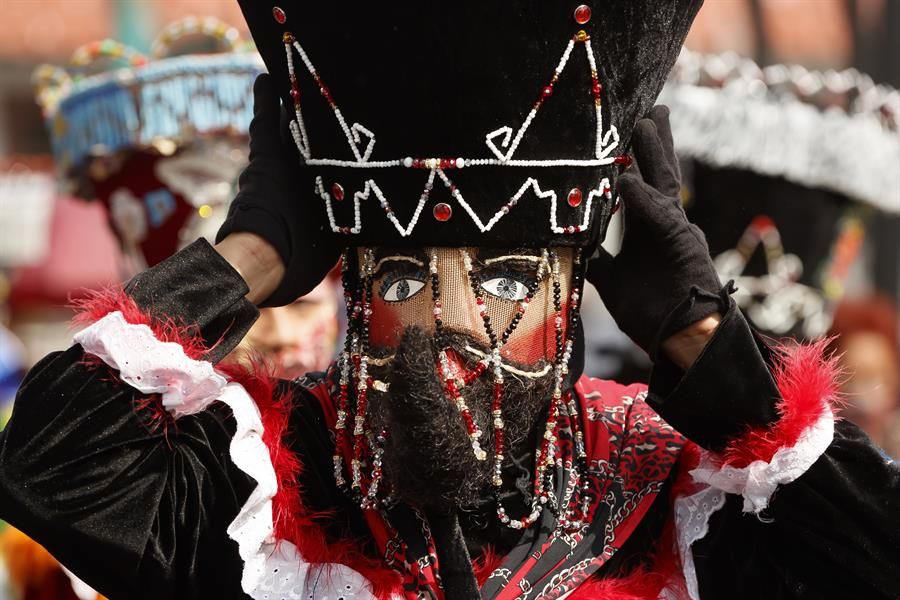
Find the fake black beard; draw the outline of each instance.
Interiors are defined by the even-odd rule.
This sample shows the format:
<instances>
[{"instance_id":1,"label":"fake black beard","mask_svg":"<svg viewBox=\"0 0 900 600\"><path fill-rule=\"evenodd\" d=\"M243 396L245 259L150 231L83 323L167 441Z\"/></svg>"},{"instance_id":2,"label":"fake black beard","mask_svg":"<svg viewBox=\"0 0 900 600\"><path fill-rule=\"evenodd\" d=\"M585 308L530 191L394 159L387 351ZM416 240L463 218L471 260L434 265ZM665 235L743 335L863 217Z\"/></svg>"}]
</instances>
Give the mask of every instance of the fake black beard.
<instances>
[{"instance_id":1,"label":"fake black beard","mask_svg":"<svg viewBox=\"0 0 900 600\"><path fill-rule=\"evenodd\" d=\"M490 412L494 379L489 371L463 389L462 394L482 433L480 443L489 456L482 462L475 458L464 422L456 406L445 393L436 365L439 350L432 337L421 329L411 327L405 330L395 356L383 377L391 384L386 392L370 391L369 415L374 429L388 431L383 460L383 470L395 497L422 508L441 509L464 507L473 504L489 492L493 466L494 437ZM552 370L539 378L523 378L504 372L503 418L505 427L505 455L522 452L524 444L534 444L536 427L540 418L545 416L552 392L553 374ZM465 335L446 334L441 347L452 347L465 357L467 370L475 367L475 360L463 349L468 345L489 354L488 350ZM542 368L546 363L525 366L508 363L521 369L531 371Z\"/></svg>"}]
</instances>

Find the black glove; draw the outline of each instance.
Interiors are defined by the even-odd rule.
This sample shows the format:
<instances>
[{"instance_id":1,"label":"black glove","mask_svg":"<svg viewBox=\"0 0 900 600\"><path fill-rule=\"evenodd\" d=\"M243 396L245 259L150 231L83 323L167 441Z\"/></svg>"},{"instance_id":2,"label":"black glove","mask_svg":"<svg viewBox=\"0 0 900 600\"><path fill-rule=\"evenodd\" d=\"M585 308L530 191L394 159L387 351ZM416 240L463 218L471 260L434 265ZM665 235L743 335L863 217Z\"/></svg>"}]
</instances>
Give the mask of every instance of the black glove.
<instances>
[{"instance_id":1,"label":"black glove","mask_svg":"<svg viewBox=\"0 0 900 600\"><path fill-rule=\"evenodd\" d=\"M282 137L282 114L279 97L270 74L260 74L254 85L254 116L249 128L250 138L249 163L239 178L239 192L230 207L228 216L217 234L217 242L234 232L247 232L259 235L271 244L279 254L286 267L284 278L276 291L260 306L277 306L286 305L312 290L336 264L341 250L330 238L330 232L325 230L322 219L315 218L311 212L314 199L305 197L296 178L299 168L299 155L292 141Z\"/></svg>"},{"instance_id":2,"label":"black glove","mask_svg":"<svg viewBox=\"0 0 900 600\"><path fill-rule=\"evenodd\" d=\"M638 167L622 175L617 182L618 191L624 201L624 238L620 253L613 257L601 248L588 265L586 279L597 288L604 303L620 328L655 360L660 342L687 326L727 307L725 294L717 294L721 287L702 231L688 221L680 202L680 171L674 151L667 106L657 106L652 109L649 117L638 121L634 132L633 149Z\"/></svg>"}]
</instances>

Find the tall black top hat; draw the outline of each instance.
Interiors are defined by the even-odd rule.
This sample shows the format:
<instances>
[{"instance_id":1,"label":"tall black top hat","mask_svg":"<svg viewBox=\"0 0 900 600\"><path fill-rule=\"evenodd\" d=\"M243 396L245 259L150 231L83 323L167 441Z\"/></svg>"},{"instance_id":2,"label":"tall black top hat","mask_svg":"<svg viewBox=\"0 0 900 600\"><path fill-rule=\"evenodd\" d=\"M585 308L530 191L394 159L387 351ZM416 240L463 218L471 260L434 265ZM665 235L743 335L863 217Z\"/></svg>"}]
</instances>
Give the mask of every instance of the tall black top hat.
<instances>
[{"instance_id":1,"label":"tall black top hat","mask_svg":"<svg viewBox=\"0 0 900 600\"><path fill-rule=\"evenodd\" d=\"M627 160L625 155L633 125L653 104L702 0L595 0L583 5L535 0L510 3L493 0L459 3L397 1L357 3L239 0L257 46L278 84L289 115L292 141L302 165L297 201L318 203L316 213L345 245L443 246L591 246L603 238L613 206L615 174Z\"/></svg>"}]
</instances>

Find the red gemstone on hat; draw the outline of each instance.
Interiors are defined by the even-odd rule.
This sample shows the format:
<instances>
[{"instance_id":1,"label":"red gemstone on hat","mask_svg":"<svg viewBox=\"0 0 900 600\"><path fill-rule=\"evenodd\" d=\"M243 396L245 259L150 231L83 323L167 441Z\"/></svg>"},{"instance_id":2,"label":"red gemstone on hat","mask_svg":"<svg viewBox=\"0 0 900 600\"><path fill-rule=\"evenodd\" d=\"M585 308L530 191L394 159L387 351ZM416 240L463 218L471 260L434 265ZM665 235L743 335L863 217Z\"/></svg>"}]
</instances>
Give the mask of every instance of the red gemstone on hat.
<instances>
[{"instance_id":1,"label":"red gemstone on hat","mask_svg":"<svg viewBox=\"0 0 900 600\"><path fill-rule=\"evenodd\" d=\"M452 214L452 208L449 204L445 203L439 203L434 206L433 211L433 215L436 220L440 222L446 222L451 218Z\"/></svg>"},{"instance_id":2,"label":"red gemstone on hat","mask_svg":"<svg viewBox=\"0 0 900 600\"><path fill-rule=\"evenodd\" d=\"M299 101L300 98L300 94L299 89L295 88L291 90L290 94L292 98L295 102Z\"/></svg>"},{"instance_id":3,"label":"red gemstone on hat","mask_svg":"<svg viewBox=\"0 0 900 600\"><path fill-rule=\"evenodd\" d=\"M575 21L579 24L582 25L586 24L590 20L592 13L590 7L586 5L580 5L575 9L574 14Z\"/></svg>"},{"instance_id":4,"label":"red gemstone on hat","mask_svg":"<svg viewBox=\"0 0 900 600\"><path fill-rule=\"evenodd\" d=\"M601 95L603 88L599 81L595 81L592 86L592 91L594 96L597 97Z\"/></svg>"},{"instance_id":5,"label":"red gemstone on hat","mask_svg":"<svg viewBox=\"0 0 900 600\"><path fill-rule=\"evenodd\" d=\"M582 191L577 186L569 191L567 200L569 205L574 208L580 206L582 202L583 196Z\"/></svg>"},{"instance_id":6,"label":"red gemstone on hat","mask_svg":"<svg viewBox=\"0 0 900 600\"><path fill-rule=\"evenodd\" d=\"M284 24L286 21L286 14L282 8L275 6L272 10L273 16L276 21L280 24Z\"/></svg>"},{"instance_id":7,"label":"red gemstone on hat","mask_svg":"<svg viewBox=\"0 0 900 600\"><path fill-rule=\"evenodd\" d=\"M553 93L553 87L551 86L547 86L543 88L542 93L543 97L546 98L552 95Z\"/></svg>"},{"instance_id":8,"label":"red gemstone on hat","mask_svg":"<svg viewBox=\"0 0 900 600\"><path fill-rule=\"evenodd\" d=\"M342 201L345 195L343 187L338 183L334 183L332 186L331 193L333 198L338 201Z\"/></svg>"},{"instance_id":9,"label":"red gemstone on hat","mask_svg":"<svg viewBox=\"0 0 900 600\"><path fill-rule=\"evenodd\" d=\"M619 155L621 156L616 156L614 160L615 164L621 165L627 168L632 164L633 160L630 155Z\"/></svg>"}]
</instances>

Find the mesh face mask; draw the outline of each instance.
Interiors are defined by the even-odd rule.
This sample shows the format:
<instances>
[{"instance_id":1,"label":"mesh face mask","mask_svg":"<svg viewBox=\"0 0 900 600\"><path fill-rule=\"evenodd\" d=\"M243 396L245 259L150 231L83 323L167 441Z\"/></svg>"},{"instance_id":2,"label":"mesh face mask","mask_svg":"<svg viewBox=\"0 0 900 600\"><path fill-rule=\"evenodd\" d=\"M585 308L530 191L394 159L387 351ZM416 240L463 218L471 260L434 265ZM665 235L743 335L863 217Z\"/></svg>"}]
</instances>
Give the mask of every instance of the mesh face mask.
<instances>
[{"instance_id":1,"label":"mesh face mask","mask_svg":"<svg viewBox=\"0 0 900 600\"><path fill-rule=\"evenodd\" d=\"M585 452L577 408L571 391L564 391L582 288L580 251L573 249L508 250L465 248L425 248L417 251L362 248L345 252L344 279L349 325L346 348L339 362L340 371L334 464L335 480L353 495L364 509L376 509L381 503L379 488L386 431L370 431L367 410L369 388L385 384L370 377L369 364L388 365L402 333L409 326L433 333L436 368L446 399L454 404L468 434L476 460L487 461L492 450L494 487L499 521L517 530L536 523L545 505L556 503L552 472L561 453L557 431L563 418L573 438L573 475L561 508L588 504L586 490L577 485L578 473L584 473ZM509 516L499 499L505 444L503 412L504 378L553 377L553 383L546 424L536 452L534 491L530 513L518 519ZM489 423L477 423L466 401L466 386L482 376L493 380ZM581 527L575 510L568 510L560 520L561 527ZM481 447L484 427L491 427L493 448ZM378 348L379 358L372 358L373 346ZM460 348L459 340L472 340Z\"/></svg>"},{"instance_id":2,"label":"mesh face mask","mask_svg":"<svg viewBox=\"0 0 900 600\"><path fill-rule=\"evenodd\" d=\"M439 281L441 329L445 332L466 335L482 346L490 347L491 341L480 313L482 306L498 336L520 314L515 328L500 347L501 356L518 364L530 365L553 360L555 350L553 281L549 251L508 250L481 250L470 248L434 248L420 252L374 250L375 270L373 277L372 314L370 321L370 342L375 346L389 348L396 346L404 328L412 326L436 333L431 266L433 257ZM571 287L574 250L563 247L557 251L560 272L558 279L561 297L568 297ZM521 311L531 286L535 290L526 303L527 310ZM472 276L479 278L478 288L473 288ZM364 260L364 250L359 250L359 259ZM467 256L472 272L467 268ZM455 348L461 353L466 348Z\"/></svg>"}]
</instances>

